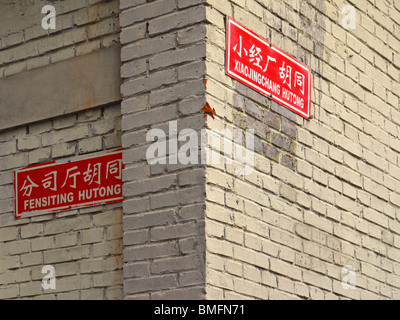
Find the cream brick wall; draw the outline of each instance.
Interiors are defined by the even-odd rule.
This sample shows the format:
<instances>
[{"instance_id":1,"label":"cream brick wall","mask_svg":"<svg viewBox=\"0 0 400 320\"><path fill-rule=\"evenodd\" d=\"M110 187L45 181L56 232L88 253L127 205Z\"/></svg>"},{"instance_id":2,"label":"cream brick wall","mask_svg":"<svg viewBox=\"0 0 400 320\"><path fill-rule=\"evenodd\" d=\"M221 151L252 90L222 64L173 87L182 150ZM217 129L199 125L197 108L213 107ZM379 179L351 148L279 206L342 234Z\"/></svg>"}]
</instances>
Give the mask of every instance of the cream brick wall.
<instances>
[{"instance_id":1,"label":"cream brick wall","mask_svg":"<svg viewBox=\"0 0 400 320\"><path fill-rule=\"evenodd\" d=\"M245 1L207 0L207 48L206 75L208 79L207 100L217 113L215 121L209 118L206 124L208 128L219 130L223 128L252 128L257 123L255 147L255 171L249 176L235 176L227 165L209 165L206 170L206 285L208 299L285 299L400 299L400 293L400 236L399 177L400 158L399 154L400 136L399 121L400 45L399 24L400 8L396 1L378 1L374 5L367 1L287 1L249 0ZM312 119L305 120L225 75L225 18L227 14L312 68ZM347 30L342 27L342 7L348 4L353 5L357 15L356 30ZM356 269L356 290L342 289L342 268L348 264Z\"/></svg>"}]
</instances>

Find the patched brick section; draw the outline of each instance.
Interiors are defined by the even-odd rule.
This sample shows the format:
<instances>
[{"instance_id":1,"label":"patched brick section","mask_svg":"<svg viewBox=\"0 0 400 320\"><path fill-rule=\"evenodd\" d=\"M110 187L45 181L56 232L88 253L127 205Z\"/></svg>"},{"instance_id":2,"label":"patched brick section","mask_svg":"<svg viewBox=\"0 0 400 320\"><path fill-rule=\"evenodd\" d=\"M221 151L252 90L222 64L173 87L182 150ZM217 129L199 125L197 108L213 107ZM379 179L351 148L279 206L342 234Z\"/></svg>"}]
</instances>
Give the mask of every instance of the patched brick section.
<instances>
[{"instance_id":1,"label":"patched brick section","mask_svg":"<svg viewBox=\"0 0 400 320\"><path fill-rule=\"evenodd\" d=\"M119 0L108 1L104 0L97 1L73 0L66 2L57 2L49 3L56 9L56 30L46 30L41 27L42 19L46 16L41 13L42 7L49 4L47 1L42 0L22 4L8 1L3 6L0 16L0 78L12 75L23 71L41 67L46 65L89 53L93 51L108 47L119 42Z\"/></svg>"},{"instance_id":2,"label":"patched brick section","mask_svg":"<svg viewBox=\"0 0 400 320\"><path fill-rule=\"evenodd\" d=\"M255 136L255 152L294 170L295 170L296 143L297 137L297 127L295 122L291 121L295 117L286 117L282 114L277 113L272 110L278 106L271 107L275 102L260 98L253 100L251 96L249 97L244 96L243 99L244 108L240 111L233 110L233 122L235 126L243 130L253 129ZM239 91L248 92L239 84Z\"/></svg>"},{"instance_id":3,"label":"patched brick section","mask_svg":"<svg viewBox=\"0 0 400 320\"><path fill-rule=\"evenodd\" d=\"M205 104L205 90L203 80L205 72L206 45L205 8L203 1L192 1L159 0L135 2L121 1L121 14L120 18L122 47L121 54L122 63L121 72L123 80L121 91L123 97L122 108L122 140L124 148L124 198L124 299L204 299L205 287L204 202L205 197L204 168L199 164L181 164L174 159L167 140L167 162L151 165L147 162L146 155L152 143L147 137L152 129L162 130L168 139L174 139L171 135L169 125L170 121L176 121L177 129L175 139L179 149L184 141L177 143L177 136L183 129L191 129L199 134L204 125L204 117L199 111Z\"/></svg>"},{"instance_id":4,"label":"patched brick section","mask_svg":"<svg viewBox=\"0 0 400 320\"><path fill-rule=\"evenodd\" d=\"M399 212L400 173L398 169L399 121L398 107L400 88L398 84L400 64L400 34L391 32L398 29L399 5L390 3L376 5L353 3L357 16L356 30L347 30L341 27L342 4L335 0L316 3L310 1L246 1L208 0L207 15L207 100L217 113L217 119L206 121L210 130L239 129L242 139L246 129L255 129L254 171L248 175L235 174L235 165L209 163L206 169L206 299L398 299L400 295L398 264L400 260L398 240L400 235ZM288 109L259 94L224 74L226 41L225 18L227 14L283 50L311 67L313 80L312 99L312 119L305 120ZM356 290L344 290L342 286L342 268L348 264L356 269Z\"/></svg>"},{"instance_id":5,"label":"patched brick section","mask_svg":"<svg viewBox=\"0 0 400 320\"><path fill-rule=\"evenodd\" d=\"M121 146L121 127L120 104L94 109L0 132L0 245L2 249L0 257L0 298L19 299L123 299L122 276L122 260L123 216L121 203L86 208L56 213L43 214L15 220L13 204L13 172L23 167L43 162L67 158L73 161L79 157L87 157L98 151L112 150ZM56 272L56 290L43 290L41 284L43 276L41 272L44 265L53 265ZM108 139L115 141L110 145L106 144Z\"/></svg>"}]
</instances>

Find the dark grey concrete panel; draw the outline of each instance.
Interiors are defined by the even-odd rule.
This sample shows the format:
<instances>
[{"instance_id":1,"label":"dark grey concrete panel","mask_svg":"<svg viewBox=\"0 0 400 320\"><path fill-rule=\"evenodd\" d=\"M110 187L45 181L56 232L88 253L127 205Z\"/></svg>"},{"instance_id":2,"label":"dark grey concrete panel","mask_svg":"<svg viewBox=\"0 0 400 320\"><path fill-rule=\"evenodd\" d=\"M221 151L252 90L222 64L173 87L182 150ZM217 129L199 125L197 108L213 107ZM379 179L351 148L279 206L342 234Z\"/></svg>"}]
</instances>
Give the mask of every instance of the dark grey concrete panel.
<instances>
[{"instance_id":1,"label":"dark grey concrete panel","mask_svg":"<svg viewBox=\"0 0 400 320\"><path fill-rule=\"evenodd\" d=\"M111 103L120 101L120 87L121 83L120 70L120 46L114 46L109 48L100 50L93 53L17 74L0 80L0 130L38 121Z\"/></svg>"}]
</instances>

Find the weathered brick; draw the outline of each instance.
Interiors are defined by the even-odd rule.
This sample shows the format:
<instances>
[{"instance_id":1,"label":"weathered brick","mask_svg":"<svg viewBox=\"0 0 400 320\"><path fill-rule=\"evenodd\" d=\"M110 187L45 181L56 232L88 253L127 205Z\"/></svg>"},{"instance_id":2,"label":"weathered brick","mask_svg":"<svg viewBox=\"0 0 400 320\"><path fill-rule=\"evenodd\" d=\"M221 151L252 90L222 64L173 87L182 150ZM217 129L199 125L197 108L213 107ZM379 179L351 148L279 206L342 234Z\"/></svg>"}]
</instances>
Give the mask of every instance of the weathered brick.
<instances>
[{"instance_id":1,"label":"weathered brick","mask_svg":"<svg viewBox=\"0 0 400 320\"><path fill-rule=\"evenodd\" d=\"M174 242L168 242L160 244L161 243L146 245L131 247L126 248L124 252L124 261L128 261L135 257L135 261L165 257L178 255L178 245Z\"/></svg>"},{"instance_id":2,"label":"weathered brick","mask_svg":"<svg viewBox=\"0 0 400 320\"><path fill-rule=\"evenodd\" d=\"M205 248L204 240L205 242L204 236L200 233L201 234L196 237L192 237L184 239L179 240L179 248L181 253L184 254L197 253L204 252Z\"/></svg>"},{"instance_id":3,"label":"weathered brick","mask_svg":"<svg viewBox=\"0 0 400 320\"><path fill-rule=\"evenodd\" d=\"M44 264L48 264L67 261L71 261L85 258L89 258L90 254L90 247L88 246L77 246L79 247L65 248L46 251L43 253L44 257Z\"/></svg>"},{"instance_id":4,"label":"weathered brick","mask_svg":"<svg viewBox=\"0 0 400 320\"><path fill-rule=\"evenodd\" d=\"M123 84L121 89L124 96L127 96L147 91L150 91L163 85L167 85L176 82L176 73L175 69L166 69L168 70L153 73L143 78L137 78L133 80L127 82Z\"/></svg>"},{"instance_id":5,"label":"weathered brick","mask_svg":"<svg viewBox=\"0 0 400 320\"><path fill-rule=\"evenodd\" d=\"M204 291L203 286L199 286L201 287L193 287L183 288L172 290L166 290L152 293L150 298L157 300L200 300L204 299Z\"/></svg>"},{"instance_id":6,"label":"weathered brick","mask_svg":"<svg viewBox=\"0 0 400 320\"><path fill-rule=\"evenodd\" d=\"M161 194L156 195L152 195L150 199L151 207L153 209L157 209L171 206L180 205L184 205L201 201L204 199L204 187L194 187L192 188L181 189L176 192L168 192Z\"/></svg>"},{"instance_id":7,"label":"weathered brick","mask_svg":"<svg viewBox=\"0 0 400 320\"><path fill-rule=\"evenodd\" d=\"M134 22L138 22L159 16L163 15L174 10L176 5L175 6L175 1L169 0L158 0L160 1L150 3L140 6L135 6L134 8L123 11L121 15L121 26L126 27Z\"/></svg>"},{"instance_id":8,"label":"weathered brick","mask_svg":"<svg viewBox=\"0 0 400 320\"><path fill-rule=\"evenodd\" d=\"M67 156L74 155L76 151L76 143L72 142L74 143L59 143L53 146L52 151L52 157L56 158L61 157Z\"/></svg>"},{"instance_id":9,"label":"weathered brick","mask_svg":"<svg viewBox=\"0 0 400 320\"><path fill-rule=\"evenodd\" d=\"M174 210L163 210L165 211L154 212L142 214L138 215L139 214L124 217L124 226L125 230L141 229L141 228L153 226L158 226L170 224L174 224L177 220L176 214Z\"/></svg>"},{"instance_id":10,"label":"weathered brick","mask_svg":"<svg viewBox=\"0 0 400 320\"><path fill-rule=\"evenodd\" d=\"M170 105L147 111L142 112L135 114L129 115L122 118L122 126L123 130L127 130L136 129L155 123L162 122L166 122L175 119L177 113L175 105Z\"/></svg>"},{"instance_id":11,"label":"weathered brick","mask_svg":"<svg viewBox=\"0 0 400 320\"><path fill-rule=\"evenodd\" d=\"M122 219L122 214L121 209L118 209L114 210L109 210L99 213L95 214L92 219L93 219L93 225L97 227L100 226L112 225L121 223Z\"/></svg>"},{"instance_id":12,"label":"weathered brick","mask_svg":"<svg viewBox=\"0 0 400 320\"><path fill-rule=\"evenodd\" d=\"M31 225L22 226L21 229L21 238L29 238L36 237L41 235L43 231L43 226L40 224L29 224Z\"/></svg>"},{"instance_id":13,"label":"weathered brick","mask_svg":"<svg viewBox=\"0 0 400 320\"><path fill-rule=\"evenodd\" d=\"M139 262L141 263L125 264L124 267L124 271L123 269L124 277L125 278L142 278L148 276L150 273L149 262Z\"/></svg>"},{"instance_id":14,"label":"weathered brick","mask_svg":"<svg viewBox=\"0 0 400 320\"><path fill-rule=\"evenodd\" d=\"M188 62L195 61L205 57L205 43L201 43L190 47L186 47L183 49L168 51L159 54L149 59L149 66L150 70L152 70L165 67L183 63Z\"/></svg>"},{"instance_id":15,"label":"weathered brick","mask_svg":"<svg viewBox=\"0 0 400 320\"><path fill-rule=\"evenodd\" d=\"M16 153L17 148L16 147L16 142L14 141L8 141L4 142L1 142L0 145L0 154L3 156L8 155L14 153Z\"/></svg>"},{"instance_id":16,"label":"weathered brick","mask_svg":"<svg viewBox=\"0 0 400 320\"><path fill-rule=\"evenodd\" d=\"M122 240L122 239L117 238L119 239L112 240L105 242L101 242L93 244L93 253L93 257L107 256L114 255L118 256L122 254L123 247Z\"/></svg>"},{"instance_id":17,"label":"weathered brick","mask_svg":"<svg viewBox=\"0 0 400 320\"><path fill-rule=\"evenodd\" d=\"M64 233L68 231L73 231L81 229L85 229L90 227L90 216L78 216L80 217L70 218L71 219L57 220L51 221L46 223L44 229L44 234L47 235L55 234Z\"/></svg>"},{"instance_id":18,"label":"weathered brick","mask_svg":"<svg viewBox=\"0 0 400 320\"><path fill-rule=\"evenodd\" d=\"M104 229L102 228L92 228L89 230L84 230L80 232L80 243L83 244L93 243L97 243L102 241L104 237Z\"/></svg>"},{"instance_id":19,"label":"weathered brick","mask_svg":"<svg viewBox=\"0 0 400 320\"><path fill-rule=\"evenodd\" d=\"M312 2L300 7L296 2L274 3L269 7L257 0L210 1L207 7L201 0L111 1L89 0L58 4L57 31L44 32L38 24L31 27L29 19L0 19L9 22L1 35L0 78L110 46L119 39L118 5L121 9L123 100L121 107L117 104L59 117L0 132L0 198L1 226L2 256L0 279L19 283L5 283L0 290L0 297L117 299L122 297L122 235L125 246L125 298L170 299L216 297L220 298L317 299L398 297L396 262L399 258L397 234L400 230L396 208L400 207L397 139L399 117L396 111L400 88L396 82L400 60L396 50L398 6L357 4L357 10L372 13L370 18L362 16L356 30L349 33L331 22L340 19L337 8L327 2L322 9ZM38 216L25 220L13 221L12 171L28 165L121 146L124 146L125 181L123 211L106 206ZM310 66L313 71L313 111L315 118L304 120L291 111L224 74L225 44L225 15L234 15L239 21ZM208 100L217 109L217 120L206 119L207 129L254 128L256 135L255 150L258 154L251 176L236 176L231 166L223 162L218 166L148 165L146 134L152 128L165 128L168 121L186 117L181 126L199 129L206 124L198 113ZM362 262L357 291L345 292L340 283L340 265L351 262L354 251ZM40 289L41 265L45 263L55 264L57 275L62 275L57 292L44 294ZM298 13L318 23L314 30L298 17ZM203 267L205 251L210 257ZM33 16L28 5L25 16ZM300 48L293 46L293 39L297 39ZM209 78L207 90L202 78ZM27 43L23 45L22 29ZM23 266L22 271L11 270Z\"/></svg>"},{"instance_id":20,"label":"weathered brick","mask_svg":"<svg viewBox=\"0 0 400 320\"><path fill-rule=\"evenodd\" d=\"M157 90L153 90L150 94L150 106L154 107L161 104L166 104L192 96L198 95L202 94L204 89L204 85L203 81L195 80L197 81L191 81L187 83L180 83L170 87L166 88L162 88Z\"/></svg>"},{"instance_id":21,"label":"weathered brick","mask_svg":"<svg viewBox=\"0 0 400 320\"><path fill-rule=\"evenodd\" d=\"M137 230L139 231L126 232L124 233L123 238L124 244L125 246L132 245L142 244L146 243L149 239L149 235L147 230Z\"/></svg>"},{"instance_id":22,"label":"weathered brick","mask_svg":"<svg viewBox=\"0 0 400 320\"><path fill-rule=\"evenodd\" d=\"M17 298L19 296L20 292L20 288L19 284L13 284L15 285L10 285L2 286L0 289L0 298L3 299Z\"/></svg>"},{"instance_id":23,"label":"weathered brick","mask_svg":"<svg viewBox=\"0 0 400 320\"><path fill-rule=\"evenodd\" d=\"M86 139L80 140L78 145L79 153L88 153L102 150L103 146L103 140L101 136L96 136L98 137L94 137Z\"/></svg>"},{"instance_id":24,"label":"weathered brick","mask_svg":"<svg viewBox=\"0 0 400 320\"><path fill-rule=\"evenodd\" d=\"M3 242L6 241L14 240L18 238L18 228L14 227L9 227L7 228L3 228L1 229L0 240L1 241Z\"/></svg>"},{"instance_id":25,"label":"weathered brick","mask_svg":"<svg viewBox=\"0 0 400 320\"><path fill-rule=\"evenodd\" d=\"M95 218L95 212L92 208L80 210L86 216L78 217L77 210L54 214L41 215L14 221L14 227L1 228L0 241L8 241L2 244L9 263L1 263L0 279L3 279L3 268L18 268L23 266L19 275L20 286L17 294L21 297L70 299L120 297L122 293L122 279L109 274L104 278L113 280L108 284L106 280L103 285L111 287L108 296L104 289L91 291L90 287L94 286L92 275L78 277L80 260L91 261L98 252L110 252L110 246L105 245L103 251L91 244L104 239L103 233L112 244L111 251L115 257L107 261L107 265L87 273L122 270L122 256L114 242L117 238L121 241L122 235L118 235L117 224L121 229L122 213L117 210L111 212L113 216L106 224L103 217ZM93 50L107 47L118 41L119 22L118 24L119 2L115 1L104 3L92 0L83 2L79 0L56 4L57 14L57 31L44 32L39 23L31 26L32 19L19 19L12 16L13 12L31 17L37 16L38 12L31 3L22 8L2 11L1 20L11 27L1 28L6 34L11 33L11 37L0 36L2 40L0 46L7 45L0 55L3 66L0 75L9 75L28 69L39 68L49 63L55 63ZM114 148L120 146L118 140L120 128L120 104L113 105L82 112L68 114L19 127L18 129L8 129L0 133L0 189L1 193L0 200L1 222L7 222L3 213L12 212L12 176L12 170L32 164L75 155L78 145L80 152L90 152L103 150L103 140L105 148ZM42 264L52 264L56 267L58 296L44 293L39 282L43 277L41 270ZM7 295L1 290L1 296L12 297L15 291L14 286L7 286ZM88 234L93 222L110 228L95 228ZM13 41L17 41L23 29L25 38L8 47ZM106 211L108 207L98 208L97 211ZM26 275L32 269L32 279ZM28 45L18 45L24 41L28 41ZM29 241L30 251L25 242ZM15 275L10 273L10 280ZM102 135L111 134L107 137Z\"/></svg>"},{"instance_id":26,"label":"weathered brick","mask_svg":"<svg viewBox=\"0 0 400 320\"><path fill-rule=\"evenodd\" d=\"M175 275L162 275L164 276L159 276L141 279L132 279L125 281L124 290L125 294L129 294L148 291L152 291L165 289L169 289L173 288L177 286L177 279Z\"/></svg>"},{"instance_id":27,"label":"weathered brick","mask_svg":"<svg viewBox=\"0 0 400 320\"><path fill-rule=\"evenodd\" d=\"M206 32L206 28L205 26L200 24L201 25L198 25L192 26L182 30L179 30L177 36L177 40L180 45L185 45L190 43L194 43L199 41L204 40L204 39Z\"/></svg>"},{"instance_id":28,"label":"weathered brick","mask_svg":"<svg viewBox=\"0 0 400 320\"><path fill-rule=\"evenodd\" d=\"M2 244L2 253L5 255L14 255L24 253L26 253L30 251L30 244L29 240L16 240L18 241L9 242Z\"/></svg>"}]
</instances>

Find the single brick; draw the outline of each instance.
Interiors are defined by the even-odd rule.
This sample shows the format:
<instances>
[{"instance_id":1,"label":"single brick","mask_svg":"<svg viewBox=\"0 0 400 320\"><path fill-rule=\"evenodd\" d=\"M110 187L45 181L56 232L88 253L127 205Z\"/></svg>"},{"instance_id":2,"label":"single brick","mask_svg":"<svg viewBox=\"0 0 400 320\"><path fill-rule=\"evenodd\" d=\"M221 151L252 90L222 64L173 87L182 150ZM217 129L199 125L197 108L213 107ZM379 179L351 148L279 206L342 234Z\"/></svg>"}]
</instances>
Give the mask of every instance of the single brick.
<instances>
[{"instance_id":1,"label":"single brick","mask_svg":"<svg viewBox=\"0 0 400 320\"><path fill-rule=\"evenodd\" d=\"M159 276L140 279L130 279L124 281L124 290L125 294L130 294L148 291L152 291L166 289L170 289L178 286L178 281L175 275L162 275L164 276Z\"/></svg>"}]
</instances>

